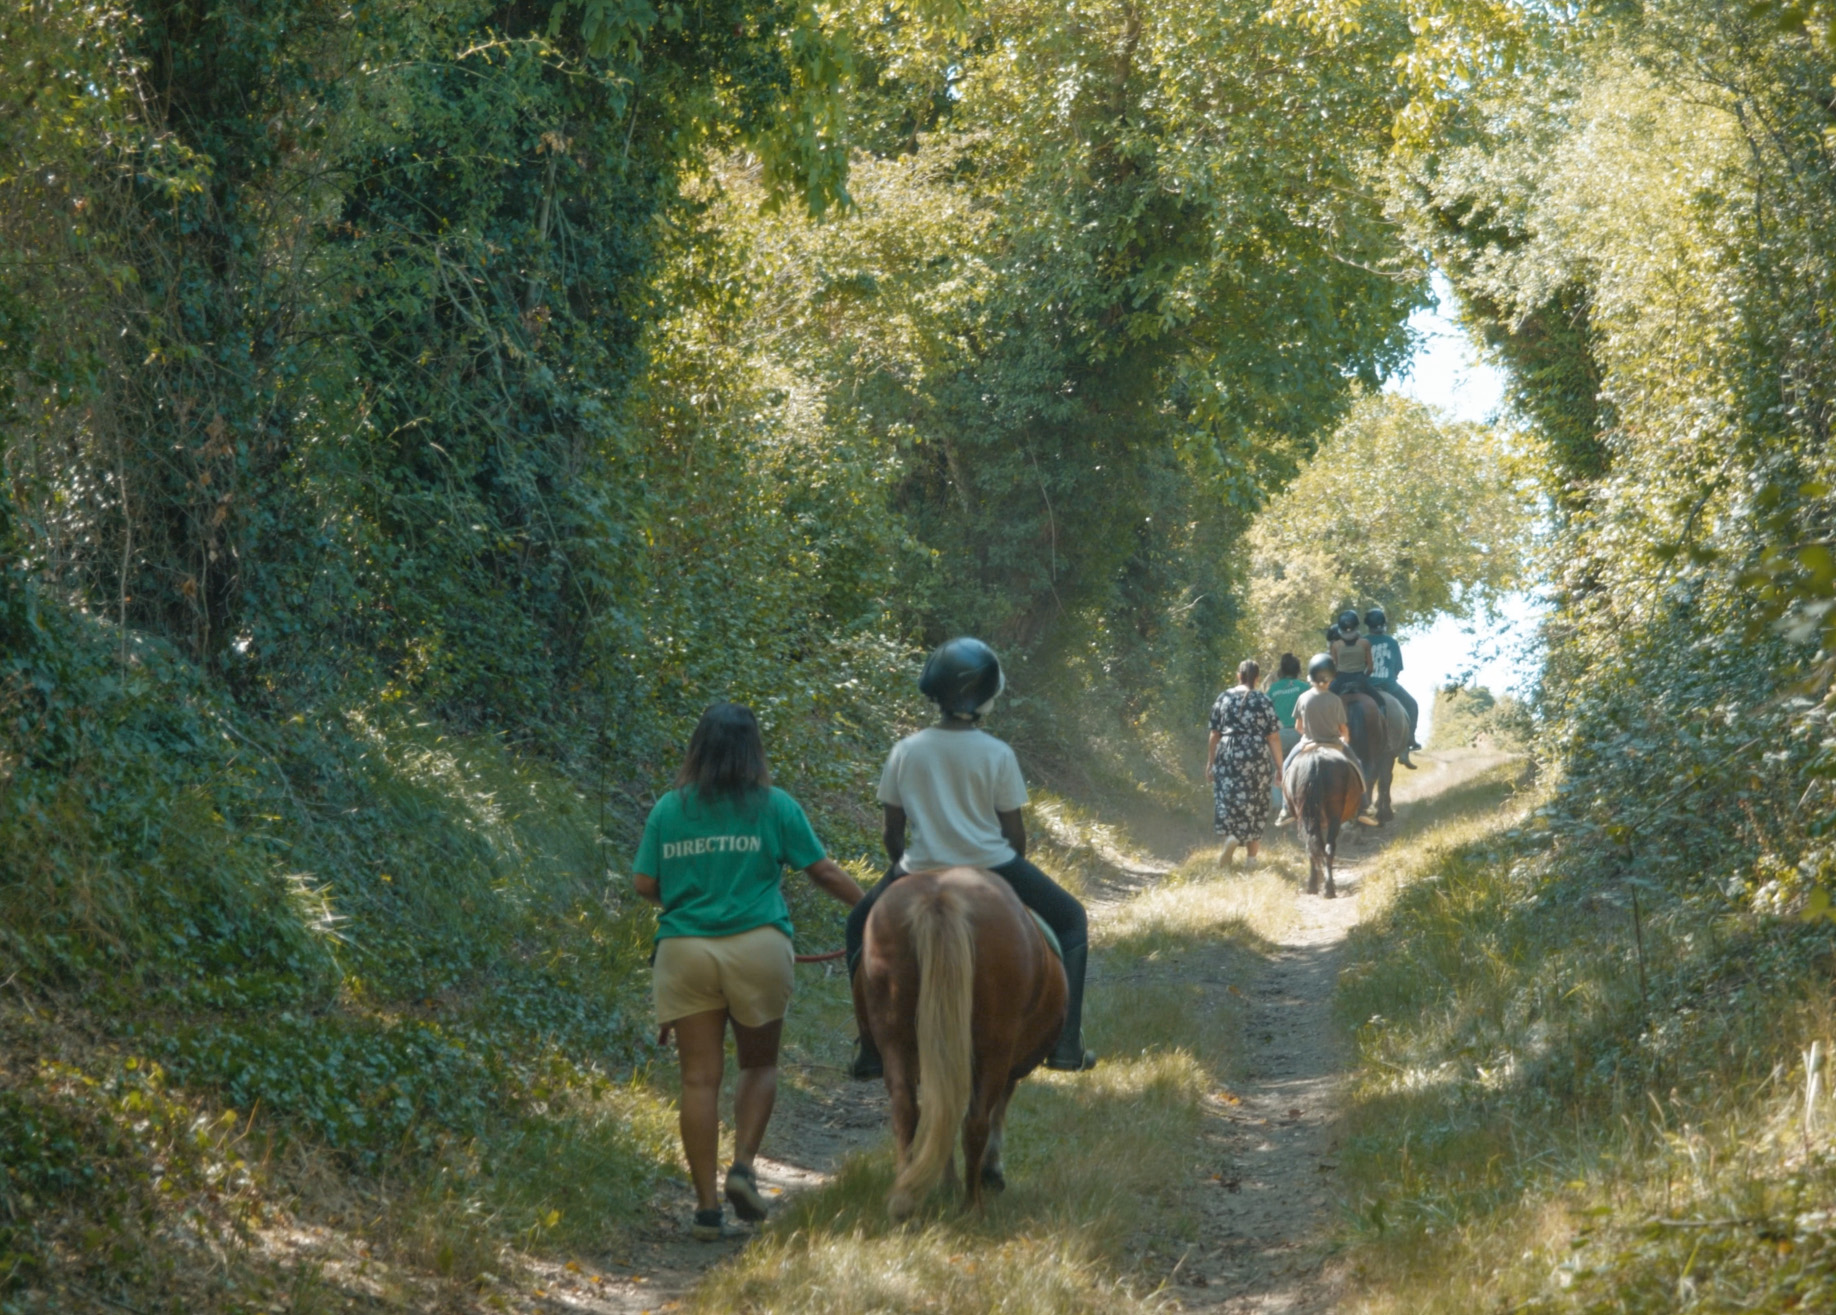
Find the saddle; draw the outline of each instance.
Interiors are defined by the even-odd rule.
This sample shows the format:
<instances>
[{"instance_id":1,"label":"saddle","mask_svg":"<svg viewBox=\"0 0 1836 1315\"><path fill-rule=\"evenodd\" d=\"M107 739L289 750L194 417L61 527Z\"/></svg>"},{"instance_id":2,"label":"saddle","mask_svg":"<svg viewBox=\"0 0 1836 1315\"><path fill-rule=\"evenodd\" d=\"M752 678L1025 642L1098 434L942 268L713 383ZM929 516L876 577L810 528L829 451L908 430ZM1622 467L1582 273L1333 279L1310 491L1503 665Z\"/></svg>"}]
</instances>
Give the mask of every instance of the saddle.
<instances>
[{"instance_id":1,"label":"saddle","mask_svg":"<svg viewBox=\"0 0 1836 1315\"><path fill-rule=\"evenodd\" d=\"M1352 704L1361 702L1366 706L1366 714L1381 718L1385 716L1385 710L1374 693L1365 688L1348 692L1341 697L1349 712Z\"/></svg>"},{"instance_id":2,"label":"saddle","mask_svg":"<svg viewBox=\"0 0 1836 1315\"><path fill-rule=\"evenodd\" d=\"M1062 962L1064 957L1061 943L1053 930L1040 914L1028 907L1028 913L1040 931L1051 953Z\"/></svg>"},{"instance_id":3,"label":"saddle","mask_svg":"<svg viewBox=\"0 0 1836 1315\"><path fill-rule=\"evenodd\" d=\"M1354 754L1348 753L1335 742L1313 741L1303 740L1288 755L1283 768L1283 786L1291 797L1298 787L1294 773L1305 757L1310 754L1329 756L1347 764L1358 774L1362 788L1366 778L1362 765Z\"/></svg>"}]
</instances>

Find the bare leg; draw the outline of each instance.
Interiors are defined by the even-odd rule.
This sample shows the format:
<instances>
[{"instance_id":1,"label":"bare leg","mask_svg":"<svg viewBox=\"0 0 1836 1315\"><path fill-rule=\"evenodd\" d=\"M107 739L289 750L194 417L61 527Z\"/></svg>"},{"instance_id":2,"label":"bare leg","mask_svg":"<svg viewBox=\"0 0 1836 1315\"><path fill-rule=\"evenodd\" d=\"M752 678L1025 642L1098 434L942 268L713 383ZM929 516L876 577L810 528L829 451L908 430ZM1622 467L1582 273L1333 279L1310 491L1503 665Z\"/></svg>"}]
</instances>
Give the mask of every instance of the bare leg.
<instances>
[{"instance_id":1,"label":"bare leg","mask_svg":"<svg viewBox=\"0 0 1836 1315\"><path fill-rule=\"evenodd\" d=\"M1246 848L1246 856L1253 859L1259 857L1260 847L1260 839L1256 839L1248 842Z\"/></svg>"},{"instance_id":2,"label":"bare leg","mask_svg":"<svg viewBox=\"0 0 1836 1315\"><path fill-rule=\"evenodd\" d=\"M718 1102L724 1063L724 1038L727 1016L724 1008L688 1016L674 1021L681 1077L679 1130L701 1211L715 1208L720 1204L716 1189L718 1150Z\"/></svg>"},{"instance_id":3,"label":"bare leg","mask_svg":"<svg viewBox=\"0 0 1836 1315\"><path fill-rule=\"evenodd\" d=\"M1228 867L1238 843L1234 839L1223 845L1218 861L1219 867Z\"/></svg>"},{"instance_id":4,"label":"bare leg","mask_svg":"<svg viewBox=\"0 0 1836 1315\"><path fill-rule=\"evenodd\" d=\"M756 1027L749 1027L733 1022L740 1073L735 1100L735 1145L734 1164L751 1169L773 1110L778 1078L777 1060L782 1024L781 1019Z\"/></svg>"}]
</instances>

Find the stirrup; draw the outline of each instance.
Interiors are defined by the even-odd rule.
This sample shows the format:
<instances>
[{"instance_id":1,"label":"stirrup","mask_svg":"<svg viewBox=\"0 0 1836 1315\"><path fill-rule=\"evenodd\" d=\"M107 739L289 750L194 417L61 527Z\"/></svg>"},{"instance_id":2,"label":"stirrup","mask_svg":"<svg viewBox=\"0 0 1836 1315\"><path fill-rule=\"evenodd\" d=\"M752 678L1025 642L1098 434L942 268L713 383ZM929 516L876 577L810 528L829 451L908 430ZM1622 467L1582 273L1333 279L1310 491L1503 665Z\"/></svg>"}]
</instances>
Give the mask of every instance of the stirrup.
<instances>
[{"instance_id":1,"label":"stirrup","mask_svg":"<svg viewBox=\"0 0 1836 1315\"><path fill-rule=\"evenodd\" d=\"M1092 1070L1097 1064L1097 1057L1093 1050L1085 1049L1077 1062L1073 1063L1062 1061L1056 1053L1047 1057L1045 1065L1049 1070L1063 1072L1078 1072Z\"/></svg>"}]
</instances>

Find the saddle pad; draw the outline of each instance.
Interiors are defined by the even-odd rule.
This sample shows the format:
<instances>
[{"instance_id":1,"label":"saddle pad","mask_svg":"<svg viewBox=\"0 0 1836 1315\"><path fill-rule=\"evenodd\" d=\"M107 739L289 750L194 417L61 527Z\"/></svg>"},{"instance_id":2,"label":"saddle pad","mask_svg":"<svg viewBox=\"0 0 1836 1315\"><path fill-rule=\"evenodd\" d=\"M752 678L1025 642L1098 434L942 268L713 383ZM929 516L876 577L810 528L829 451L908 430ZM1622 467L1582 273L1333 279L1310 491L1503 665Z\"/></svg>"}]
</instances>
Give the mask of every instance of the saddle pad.
<instances>
[{"instance_id":1,"label":"saddle pad","mask_svg":"<svg viewBox=\"0 0 1836 1315\"><path fill-rule=\"evenodd\" d=\"M1053 954L1062 962L1063 958L1062 946L1053 930L1039 914L1035 911L1028 909L1030 915L1043 935L1047 945Z\"/></svg>"}]
</instances>

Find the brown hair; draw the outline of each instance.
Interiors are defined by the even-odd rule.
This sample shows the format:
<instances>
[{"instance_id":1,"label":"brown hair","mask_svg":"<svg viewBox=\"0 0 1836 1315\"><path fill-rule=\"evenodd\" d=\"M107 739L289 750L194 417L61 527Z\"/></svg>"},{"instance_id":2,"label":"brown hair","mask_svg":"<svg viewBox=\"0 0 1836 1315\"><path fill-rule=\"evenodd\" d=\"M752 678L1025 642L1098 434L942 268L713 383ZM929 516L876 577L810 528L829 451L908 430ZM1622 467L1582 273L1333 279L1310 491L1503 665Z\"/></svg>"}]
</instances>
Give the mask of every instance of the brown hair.
<instances>
[{"instance_id":1,"label":"brown hair","mask_svg":"<svg viewBox=\"0 0 1836 1315\"><path fill-rule=\"evenodd\" d=\"M769 788L770 778L757 718L750 708L733 702L718 702L705 709L692 736L675 784L709 802L724 798L736 801Z\"/></svg>"},{"instance_id":2,"label":"brown hair","mask_svg":"<svg viewBox=\"0 0 1836 1315\"><path fill-rule=\"evenodd\" d=\"M1239 682L1245 685L1253 685L1260 675L1260 666L1254 659L1246 659L1239 664L1237 671Z\"/></svg>"}]
</instances>

